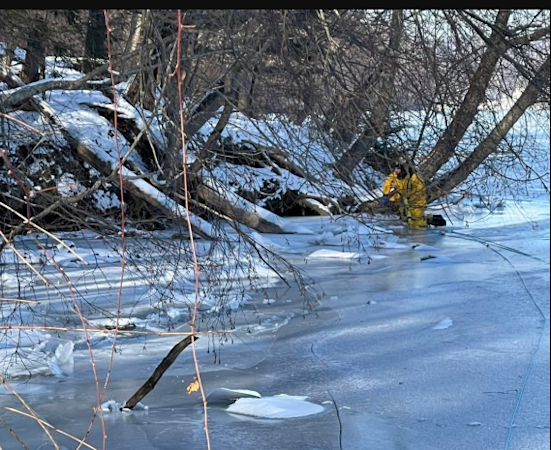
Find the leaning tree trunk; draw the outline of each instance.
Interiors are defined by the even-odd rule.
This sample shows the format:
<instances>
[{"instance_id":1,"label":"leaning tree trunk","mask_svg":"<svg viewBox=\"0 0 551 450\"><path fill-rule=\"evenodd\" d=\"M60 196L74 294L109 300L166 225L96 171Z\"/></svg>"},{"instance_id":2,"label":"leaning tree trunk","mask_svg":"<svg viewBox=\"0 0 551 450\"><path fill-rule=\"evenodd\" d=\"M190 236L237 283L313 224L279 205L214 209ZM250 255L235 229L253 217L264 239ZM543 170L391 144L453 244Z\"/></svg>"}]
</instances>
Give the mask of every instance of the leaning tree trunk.
<instances>
[{"instance_id":1,"label":"leaning tree trunk","mask_svg":"<svg viewBox=\"0 0 551 450\"><path fill-rule=\"evenodd\" d=\"M167 102L166 113L170 119L164 125L165 129L164 134L166 145L164 154L162 155L163 159L161 167L165 177L169 185L174 185L174 189L177 190L179 183L178 175L182 169L182 162L181 151L183 144L180 130L178 126L180 119L180 111L178 99L178 87L176 77L172 77L166 80L165 93L165 99L172 99Z\"/></svg>"},{"instance_id":2,"label":"leaning tree trunk","mask_svg":"<svg viewBox=\"0 0 551 450\"><path fill-rule=\"evenodd\" d=\"M429 202L437 198L448 194L456 187L468 178L468 176L482 164L486 158L497 150L499 144L528 108L537 103L540 92L549 87L550 67L550 59L549 56L538 70L533 79L529 80L528 86L523 93L501 121L497 125L487 137L473 151L469 157L454 170L428 190L428 196Z\"/></svg>"},{"instance_id":3,"label":"leaning tree trunk","mask_svg":"<svg viewBox=\"0 0 551 450\"><path fill-rule=\"evenodd\" d=\"M144 12L133 11L131 14L130 27L129 35L126 48L125 49L125 54L132 53L138 50L139 45L142 40L143 18Z\"/></svg>"},{"instance_id":4,"label":"leaning tree trunk","mask_svg":"<svg viewBox=\"0 0 551 450\"><path fill-rule=\"evenodd\" d=\"M142 42L144 19L145 11L137 11L135 10L130 13L129 30L127 39L123 53L123 56L126 57L130 54L136 54L140 44ZM122 63L120 71L123 75L127 73L126 69L129 64L133 64L133 68L136 69L139 65L140 56L135 56L131 62L125 59Z\"/></svg>"},{"instance_id":5,"label":"leaning tree trunk","mask_svg":"<svg viewBox=\"0 0 551 450\"><path fill-rule=\"evenodd\" d=\"M172 365L185 348L186 348L199 338L197 337L188 336L173 347L169 353L158 366L150 377L126 403L122 409L128 409L133 410L143 398L153 390L164 374Z\"/></svg>"},{"instance_id":6,"label":"leaning tree trunk","mask_svg":"<svg viewBox=\"0 0 551 450\"><path fill-rule=\"evenodd\" d=\"M371 113L370 121L364 135L360 138L347 150L336 164L337 172L337 176L345 181L350 181L354 170L374 145L378 137L385 137L390 108L390 105L395 95L395 79L397 68L397 62L396 57L398 53L403 32L404 20L404 10L393 10L391 34L387 55L380 76L380 85L377 100Z\"/></svg>"},{"instance_id":7,"label":"leaning tree trunk","mask_svg":"<svg viewBox=\"0 0 551 450\"><path fill-rule=\"evenodd\" d=\"M98 61L104 62L107 58L107 39L105 19L103 10L97 9L99 10L89 10L89 13L87 29L85 45L85 57L83 65L84 72L86 73L94 69L98 65Z\"/></svg>"},{"instance_id":8,"label":"leaning tree trunk","mask_svg":"<svg viewBox=\"0 0 551 450\"><path fill-rule=\"evenodd\" d=\"M230 118L233 111L233 106L228 102L226 102L220 118L206 142L196 156L195 160L190 167L191 172L195 175L199 172L204 165L206 165L211 158L211 150L220 137Z\"/></svg>"},{"instance_id":9,"label":"leaning tree trunk","mask_svg":"<svg viewBox=\"0 0 551 450\"><path fill-rule=\"evenodd\" d=\"M508 44L503 35L502 30L506 30L508 21L511 15L512 10L501 10L498 14L489 39L489 44L470 83L469 89L461 105L454 118L427 156L420 162L419 171L426 180L433 178L441 167L454 156L456 147L464 136L468 128L472 123L478 111L479 106L483 100L490 81L494 74L497 63L504 54L508 48Z\"/></svg>"},{"instance_id":10,"label":"leaning tree trunk","mask_svg":"<svg viewBox=\"0 0 551 450\"><path fill-rule=\"evenodd\" d=\"M231 114L235 108L240 109L240 103L243 108L247 107L249 100L245 93L241 92L244 89L242 85L247 79L247 75L238 63L216 83L211 90L208 91L197 105L189 113L189 118L186 122L185 126L186 134L188 138L192 137L210 120L215 117L220 107L224 107L223 111L216 127L209 139L205 147L207 152L218 138L229 121ZM198 159L206 159L199 156Z\"/></svg>"},{"instance_id":11,"label":"leaning tree trunk","mask_svg":"<svg viewBox=\"0 0 551 450\"><path fill-rule=\"evenodd\" d=\"M45 67L45 49L44 45L45 37L45 24L38 20L31 25L30 36L27 43L27 52L25 57L25 61L23 69L22 78L25 83L31 83L39 80L40 79Z\"/></svg>"}]
</instances>

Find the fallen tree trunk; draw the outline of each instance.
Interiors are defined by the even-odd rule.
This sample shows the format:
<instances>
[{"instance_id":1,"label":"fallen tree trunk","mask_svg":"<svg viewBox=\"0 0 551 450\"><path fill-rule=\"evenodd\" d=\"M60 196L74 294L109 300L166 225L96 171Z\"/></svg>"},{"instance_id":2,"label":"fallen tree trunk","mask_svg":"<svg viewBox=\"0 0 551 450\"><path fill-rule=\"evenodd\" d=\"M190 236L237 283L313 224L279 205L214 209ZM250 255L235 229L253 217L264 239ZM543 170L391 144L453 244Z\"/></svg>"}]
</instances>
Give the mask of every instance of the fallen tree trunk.
<instances>
[{"instance_id":1,"label":"fallen tree trunk","mask_svg":"<svg viewBox=\"0 0 551 450\"><path fill-rule=\"evenodd\" d=\"M312 234L312 231L304 227L300 227L273 213L247 200L231 191L212 178L203 178L202 183L198 188L199 195L203 200L217 208L225 214L238 222L250 227L260 232L267 233L282 234L291 233Z\"/></svg>"},{"instance_id":2,"label":"fallen tree trunk","mask_svg":"<svg viewBox=\"0 0 551 450\"><path fill-rule=\"evenodd\" d=\"M312 178L307 174L287 157L281 149L273 148L259 147L259 150L263 151L266 155L278 165L283 168L287 170L292 174L307 179Z\"/></svg>"},{"instance_id":3,"label":"fallen tree trunk","mask_svg":"<svg viewBox=\"0 0 551 450\"><path fill-rule=\"evenodd\" d=\"M225 191L219 188L202 184L198 186L198 193L201 199L219 210L226 215L240 223L263 233L285 234L283 228L272 221L266 220L254 211L257 206L241 197L236 194Z\"/></svg>"},{"instance_id":4,"label":"fallen tree trunk","mask_svg":"<svg viewBox=\"0 0 551 450\"><path fill-rule=\"evenodd\" d=\"M60 127L66 138L77 150L79 157L90 164L104 175L119 184L119 179L116 175L118 171L118 160L110 155L108 150L98 147L97 152L92 149L93 140L87 138L86 145L81 137L86 135L87 127L97 127L97 121L104 121L106 131L111 130L114 136L115 131L110 122L98 115L95 122L91 122L85 118L89 111L85 111L85 116L79 127L74 127L75 111L68 112L67 118L64 117L64 113L58 114L46 101L33 99L33 103L42 114ZM216 238L216 232L210 223L191 213L182 206L142 179L138 179L137 174L123 166L123 177L126 177L124 188L133 194L158 208L170 217L178 220L187 219L188 215L194 231L200 236L207 239L212 239ZM10 74L13 82L21 86L23 82L14 74ZM115 146L111 153L117 154ZM120 139L124 139L121 135Z\"/></svg>"},{"instance_id":5,"label":"fallen tree trunk","mask_svg":"<svg viewBox=\"0 0 551 450\"><path fill-rule=\"evenodd\" d=\"M193 231L203 238L212 240L216 238L216 233L212 225L199 217L191 213L185 208L171 198L167 196L144 180L138 179L125 180L125 188L136 196L141 198L150 204L158 208L169 216L178 221L185 220L189 217ZM123 167L123 174L128 177L136 174Z\"/></svg>"},{"instance_id":6,"label":"fallen tree trunk","mask_svg":"<svg viewBox=\"0 0 551 450\"><path fill-rule=\"evenodd\" d=\"M299 203L305 208L307 208L315 212L321 216L330 216L332 215L328 207L321 202L320 201L304 197L299 198Z\"/></svg>"},{"instance_id":7,"label":"fallen tree trunk","mask_svg":"<svg viewBox=\"0 0 551 450\"><path fill-rule=\"evenodd\" d=\"M314 177L307 174L298 166L287 157L281 149L271 147L271 148L260 146L256 147L274 164L288 171L292 174L307 180L311 179ZM300 198L301 205L314 211L323 216L330 216L331 214L327 207L327 202L339 210L341 209L336 200L326 197L306 195L300 192L295 192Z\"/></svg>"},{"instance_id":8,"label":"fallen tree trunk","mask_svg":"<svg viewBox=\"0 0 551 450\"><path fill-rule=\"evenodd\" d=\"M170 217L177 220L185 220L188 215L192 225L193 231L205 239L213 239L217 236L211 224L205 221L199 217L189 212L181 205L144 180L139 178L135 173L123 166L124 188L131 193L157 208ZM115 160L108 162L100 158L86 146L71 136L75 143L79 157L90 164L104 175L112 178L114 182L119 183L119 178L113 175L113 171L118 171L118 166Z\"/></svg>"},{"instance_id":9,"label":"fallen tree trunk","mask_svg":"<svg viewBox=\"0 0 551 450\"><path fill-rule=\"evenodd\" d=\"M325 196L316 196L312 194L303 194L299 192L296 194L300 196L300 201L307 207L315 211L319 214L323 216L328 216L332 215L330 208L332 207L339 213L344 213L342 208L338 201L332 198Z\"/></svg>"},{"instance_id":10,"label":"fallen tree trunk","mask_svg":"<svg viewBox=\"0 0 551 450\"><path fill-rule=\"evenodd\" d=\"M260 232L277 234L292 233L311 233L306 229L300 229L279 216L255 204L232 192L219 182L209 178L204 178L197 184L197 192L201 200L233 220ZM232 109L231 105L226 105L221 118L215 128L204 147L199 153L195 162L191 164L189 172L195 177L205 161L209 159L207 155L213 142L219 135L228 122ZM323 205L316 202L302 195L305 204L313 210L328 215L328 211L323 209ZM162 209L166 206L166 200L161 205L156 201L155 196L143 197L144 189L132 191L136 195ZM142 120L136 120L137 114L130 114L129 116L140 130L145 130L147 124ZM154 143L160 147L159 152L164 151L162 143L157 139ZM124 110L119 111L122 115L128 109L128 105ZM154 187L163 188L152 182ZM274 164L267 155L269 163Z\"/></svg>"},{"instance_id":11,"label":"fallen tree trunk","mask_svg":"<svg viewBox=\"0 0 551 450\"><path fill-rule=\"evenodd\" d=\"M205 185L198 185L198 191L199 197L208 204L211 205L219 210L229 217L260 232L267 233L284 234L283 230L278 226L270 222L263 219L252 211L231 203L219 192Z\"/></svg>"}]
</instances>

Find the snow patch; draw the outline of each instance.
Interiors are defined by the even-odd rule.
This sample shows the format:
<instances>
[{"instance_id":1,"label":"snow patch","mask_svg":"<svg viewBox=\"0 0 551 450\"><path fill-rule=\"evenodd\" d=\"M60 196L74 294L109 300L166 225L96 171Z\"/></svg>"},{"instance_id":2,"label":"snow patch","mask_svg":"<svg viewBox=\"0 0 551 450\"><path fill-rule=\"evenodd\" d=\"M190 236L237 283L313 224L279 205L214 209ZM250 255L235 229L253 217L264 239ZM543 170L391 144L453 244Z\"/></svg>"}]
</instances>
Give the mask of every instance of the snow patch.
<instances>
[{"instance_id":1,"label":"snow patch","mask_svg":"<svg viewBox=\"0 0 551 450\"><path fill-rule=\"evenodd\" d=\"M432 329L437 330L441 330L450 328L454 323L452 319L448 317L449 318L446 318L434 326L433 325Z\"/></svg>"},{"instance_id":2,"label":"snow patch","mask_svg":"<svg viewBox=\"0 0 551 450\"><path fill-rule=\"evenodd\" d=\"M268 419L286 419L310 416L322 413L324 410L323 406L312 403L306 401L307 397L279 395L274 397L252 398L241 398L231 405L225 410L229 413Z\"/></svg>"},{"instance_id":3,"label":"snow patch","mask_svg":"<svg viewBox=\"0 0 551 450\"><path fill-rule=\"evenodd\" d=\"M440 250L436 247L424 244L416 244L418 243L411 245L411 249L415 251L437 251Z\"/></svg>"},{"instance_id":4,"label":"snow patch","mask_svg":"<svg viewBox=\"0 0 551 450\"><path fill-rule=\"evenodd\" d=\"M261 394L255 391L247 390L237 389L217 388L207 396L207 401L209 405L218 404L229 405L233 403L242 398L261 398Z\"/></svg>"},{"instance_id":5,"label":"snow patch","mask_svg":"<svg viewBox=\"0 0 551 450\"><path fill-rule=\"evenodd\" d=\"M430 254L427 255L420 258L420 261L428 263L441 264L452 264L457 263L457 261L451 258L442 256L437 256Z\"/></svg>"},{"instance_id":6,"label":"snow patch","mask_svg":"<svg viewBox=\"0 0 551 450\"><path fill-rule=\"evenodd\" d=\"M362 255L361 253L353 252L343 252L325 249L321 249L313 252L306 258L311 259L323 259L327 258L336 259L359 259Z\"/></svg>"},{"instance_id":7,"label":"snow patch","mask_svg":"<svg viewBox=\"0 0 551 450\"><path fill-rule=\"evenodd\" d=\"M117 402L113 400L110 400L102 404L101 408L103 412L124 412L141 411L145 411L149 410L149 406L139 403L135 406L133 410L127 408L123 408L124 404Z\"/></svg>"}]
</instances>

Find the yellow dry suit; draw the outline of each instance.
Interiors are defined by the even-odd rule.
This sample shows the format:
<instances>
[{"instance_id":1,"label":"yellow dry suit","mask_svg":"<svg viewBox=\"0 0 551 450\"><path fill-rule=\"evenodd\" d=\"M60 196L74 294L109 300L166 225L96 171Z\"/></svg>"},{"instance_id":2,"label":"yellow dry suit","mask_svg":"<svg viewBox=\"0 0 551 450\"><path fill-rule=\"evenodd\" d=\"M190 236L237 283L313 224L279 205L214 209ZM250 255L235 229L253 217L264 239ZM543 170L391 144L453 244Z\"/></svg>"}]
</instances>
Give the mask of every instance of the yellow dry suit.
<instances>
[{"instance_id":1,"label":"yellow dry suit","mask_svg":"<svg viewBox=\"0 0 551 450\"><path fill-rule=\"evenodd\" d=\"M386 179L383 185L382 191L384 196L388 196L392 191L393 195L388 199L392 202L397 202L401 197L400 192L402 191L404 180L399 179L396 173L392 172Z\"/></svg>"},{"instance_id":2,"label":"yellow dry suit","mask_svg":"<svg viewBox=\"0 0 551 450\"><path fill-rule=\"evenodd\" d=\"M400 206L400 217L402 221L406 222L409 226L414 228L427 226L427 218L425 215L425 211L427 207L427 202L425 184L421 177L414 173L411 175L407 175L402 181L401 179L402 186L399 191L402 199L402 203Z\"/></svg>"}]
</instances>

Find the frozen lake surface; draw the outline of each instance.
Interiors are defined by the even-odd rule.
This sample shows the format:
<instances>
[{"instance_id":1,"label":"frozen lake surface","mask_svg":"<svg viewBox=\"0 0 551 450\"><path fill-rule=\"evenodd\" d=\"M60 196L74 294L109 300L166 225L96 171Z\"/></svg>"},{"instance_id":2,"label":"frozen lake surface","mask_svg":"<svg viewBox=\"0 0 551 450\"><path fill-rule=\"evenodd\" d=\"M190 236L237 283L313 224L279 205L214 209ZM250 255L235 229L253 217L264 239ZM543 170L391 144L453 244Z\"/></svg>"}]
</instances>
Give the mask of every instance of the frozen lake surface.
<instances>
[{"instance_id":1,"label":"frozen lake surface","mask_svg":"<svg viewBox=\"0 0 551 450\"><path fill-rule=\"evenodd\" d=\"M218 400L209 406L209 429L213 450L546 450L550 449L549 246L549 199L511 205L489 216L478 210L443 229L408 231L391 221L376 224L391 233L372 234L345 219L297 218L291 220L314 231L314 235L262 235L268 244L304 270L325 294L313 311L306 311L297 286L288 287L275 278L266 291L244 291L242 307L217 325L221 328L234 327L226 343L202 338L196 343L206 394L221 388L246 391L244 399ZM206 450L202 397L186 390L194 380L192 353L187 348L143 402L145 408L134 412L107 411L103 413L109 450ZM36 375L28 379L10 378L11 385L43 420L77 438L85 437L98 401L87 347L80 333L50 333L26 336L54 347L33 353ZM69 255L63 267L80 295L91 300L82 310L92 323L107 323L99 309L116 310L120 261L103 241L86 241L75 235L71 240L86 260L85 247L96 252L93 272ZM103 402L124 403L146 380L180 336L119 336L113 369ZM69 296L61 282L46 290L34 277L20 277L12 264L3 264L1 297L50 299L36 308L36 319L75 315L55 297ZM0 416L30 450L49 450L55 448L36 422L4 408L24 409L17 397L3 385L0 389ZM147 295L151 295L151 287L131 281L143 280L143 274L128 272L122 315L139 329L154 330L155 322ZM99 334L92 341L98 373L104 381L111 354L112 339ZM158 330L177 329L186 321L184 309L168 308L165 315L158 314ZM5 426L0 424L0 448L8 450L23 448ZM86 442L93 448L102 449L101 422L99 415ZM75 450L80 445L52 430L60 449ZM13 341L5 337L0 348L4 357L13 351ZM3 323L10 322L11 306L2 305ZM217 304L206 300L205 315Z\"/></svg>"}]
</instances>

